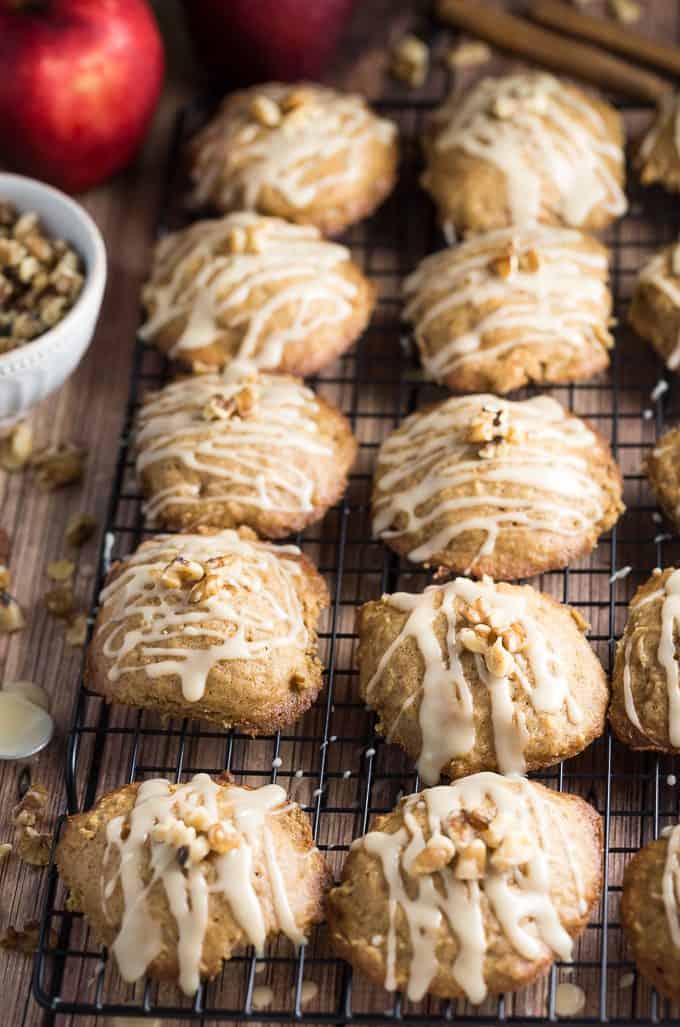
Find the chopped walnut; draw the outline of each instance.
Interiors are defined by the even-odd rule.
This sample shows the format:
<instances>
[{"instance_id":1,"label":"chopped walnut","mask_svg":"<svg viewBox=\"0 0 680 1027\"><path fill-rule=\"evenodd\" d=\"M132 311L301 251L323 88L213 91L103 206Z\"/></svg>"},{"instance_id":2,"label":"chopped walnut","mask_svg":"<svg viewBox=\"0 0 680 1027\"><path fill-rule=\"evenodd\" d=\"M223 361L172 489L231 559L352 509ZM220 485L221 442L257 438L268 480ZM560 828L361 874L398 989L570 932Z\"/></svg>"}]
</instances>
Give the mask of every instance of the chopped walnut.
<instances>
[{"instance_id":1,"label":"chopped walnut","mask_svg":"<svg viewBox=\"0 0 680 1027\"><path fill-rule=\"evenodd\" d=\"M0 591L0 633L11 633L24 629L26 622L23 612L16 599L6 591Z\"/></svg>"},{"instance_id":2,"label":"chopped walnut","mask_svg":"<svg viewBox=\"0 0 680 1027\"><path fill-rule=\"evenodd\" d=\"M243 253L246 248L247 238L245 230L241 226L236 226L230 229L227 238L227 244L230 253L235 254Z\"/></svg>"},{"instance_id":3,"label":"chopped walnut","mask_svg":"<svg viewBox=\"0 0 680 1027\"><path fill-rule=\"evenodd\" d=\"M489 46L481 40L468 40L462 42L448 53L447 58L447 63L452 70L474 66L489 61L492 56L492 52Z\"/></svg>"},{"instance_id":4,"label":"chopped walnut","mask_svg":"<svg viewBox=\"0 0 680 1027\"><path fill-rule=\"evenodd\" d=\"M38 866L48 866L53 835L39 831L38 826L44 818L47 801L47 791L44 786L37 784L30 787L12 812L12 819L15 829L16 852L21 860L31 865Z\"/></svg>"},{"instance_id":5,"label":"chopped walnut","mask_svg":"<svg viewBox=\"0 0 680 1027\"><path fill-rule=\"evenodd\" d=\"M44 603L49 613L58 618L65 618L70 616L74 609L74 593L71 584L59 584L54 587L46 591L43 598Z\"/></svg>"},{"instance_id":6,"label":"chopped walnut","mask_svg":"<svg viewBox=\"0 0 680 1027\"><path fill-rule=\"evenodd\" d=\"M476 838L466 846L460 849L457 858L454 871L456 878L463 880L479 880L484 876L487 856L486 847L481 839Z\"/></svg>"},{"instance_id":7,"label":"chopped walnut","mask_svg":"<svg viewBox=\"0 0 680 1027\"><path fill-rule=\"evenodd\" d=\"M538 253L535 249L531 248L520 255L519 260L519 267L521 271L536 272L540 269L540 261Z\"/></svg>"},{"instance_id":8,"label":"chopped walnut","mask_svg":"<svg viewBox=\"0 0 680 1027\"><path fill-rule=\"evenodd\" d=\"M50 561L47 566L47 575L52 581L59 582L68 582L73 579L75 571L75 564L71 561L67 559L62 559L54 561Z\"/></svg>"},{"instance_id":9,"label":"chopped walnut","mask_svg":"<svg viewBox=\"0 0 680 1027\"><path fill-rule=\"evenodd\" d=\"M83 646L86 640L88 620L86 614L80 613L70 618L65 632L65 640L67 645L75 648Z\"/></svg>"},{"instance_id":10,"label":"chopped walnut","mask_svg":"<svg viewBox=\"0 0 680 1027\"><path fill-rule=\"evenodd\" d=\"M280 102L280 108L283 113L287 114L309 104L314 99L309 90L302 88L295 88L288 93Z\"/></svg>"},{"instance_id":11,"label":"chopped walnut","mask_svg":"<svg viewBox=\"0 0 680 1027\"><path fill-rule=\"evenodd\" d=\"M278 104L271 98L263 94L259 94L252 101L250 107L250 115L264 127L275 127L281 123L281 110Z\"/></svg>"},{"instance_id":12,"label":"chopped walnut","mask_svg":"<svg viewBox=\"0 0 680 1027\"><path fill-rule=\"evenodd\" d=\"M87 454L87 450L74 444L68 443L63 443L56 446L46 448L35 454L30 462L35 471L36 482L43 489L50 490L76 482L82 478Z\"/></svg>"},{"instance_id":13,"label":"chopped walnut","mask_svg":"<svg viewBox=\"0 0 680 1027\"><path fill-rule=\"evenodd\" d=\"M188 559L182 556L177 556L167 565L160 577L160 582L165 588L177 589L192 585L201 580L205 575L205 569L202 564L197 561Z\"/></svg>"},{"instance_id":14,"label":"chopped walnut","mask_svg":"<svg viewBox=\"0 0 680 1027\"><path fill-rule=\"evenodd\" d=\"M189 596L189 602L196 604L201 603L206 601L220 591L222 587L221 579L215 574L209 573L191 589Z\"/></svg>"},{"instance_id":15,"label":"chopped walnut","mask_svg":"<svg viewBox=\"0 0 680 1027\"><path fill-rule=\"evenodd\" d=\"M500 278L507 279L517 270L518 264L517 256L511 248L507 251L491 259L488 265L489 271Z\"/></svg>"},{"instance_id":16,"label":"chopped walnut","mask_svg":"<svg viewBox=\"0 0 680 1027\"><path fill-rule=\"evenodd\" d=\"M97 522L95 518L88 514L84 513L77 513L70 516L67 524L65 537L68 544L78 549L87 542L94 534L97 528Z\"/></svg>"},{"instance_id":17,"label":"chopped walnut","mask_svg":"<svg viewBox=\"0 0 680 1027\"><path fill-rule=\"evenodd\" d=\"M504 439L509 433L509 414L507 408L484 407L470 424L466 437L466 441L473 444L491 442L497 439Z\"/></svg>"},{"instance_id":18,"label":"chopped walnut","mask_svg":"<svg viewBox=\"0 0 680 1027\"><path fill-rule=\"evenodd\" d=\"M207 840L210 850L219 854L223 854L239 846L240 840L236 831L227 831L222 823L216 823L209 828L206 834Z\"/></svg>"},{"instance_id":19,"label":"chopped walnut","mask_svg":"<svg viewBox=\"0 0 680 1027\"><path fill-rule=\"evenodd\" d=\"M23 422L14 427L9 434L0 439L0 466L6 470L14 472L23 469L27 464L30 458L32 450L32 430L27 423Z\"/></svg>"},{"instance_id":20,"label":"chopped walnut","mask_svg":"<svg viewBox=\"0 0 680 1027\"><path fill-rule=\"evenodd\" d=\"M527 642L526 635L523 626L517 622L502 632L501 638L504 648L510 653L516 653L522 651L525 647Z\"/></svg>"},{"instance_id":21,"label":"chopped walnut","mask_svg":"<svg viewBox=\"0 0 680 1027\"><path fill-rule=\"evenodd\" d=\"M456 849L450 839L442 835L438 835L429 839L425 846L418 854L411 863L408 870L410 876L421 876L439 871L451 862L455 855Z\"/></svg>"},{"instance_id":22,"label":"chopped walnut","mask_svg":"<svg viewBox=\"0 0 680 1027\"><path fill-rule=\"evenodd\" d=\"M505 677L509 675L513 668L514 662L512 657L503 646L502 639L498 637L491 647L487 648L484 658L487 669L489 673L496 677Z\"/></svg>"},{"instance_id":23,"label":"chopped walnut","mask_svg":"<svg viewBox=\"0 0 680 1027\"><path fill-rule=\"evenodd\" d=\"M9 587L11 583L11 573L8 568L4 564L0 564L0 591L6 591Z\"/></svg>"},{"instance_id":24,"label":"chopped walnut","mask_svg":"<svg viewBox=\"0 0 680 1027\"><path fill-rule=\"evenodd\" d=\"M205 808L200 807L183 816L184 822L189 826L194 828L198 832L205 832L213 825L213 821Z\"/></svg>"},{"instance_id":25,"label":"chopped walnut","mask_svg":"<svg viewBox=\"0 0 680 1027\"><path fill-rule=\"evenodd\" d=\"M475 630L468 628L464 628L459 632L458 637L463 648L470 652L478 654L485 654L487 650L488 646L486 639Z\"/></svg>"},{"instance_id":26,"label":"chopped walnut","mask_svg":"<svg viewBox=\"0 0 680 1027\"><path fill-rule=\"evenodd\" d=\"M497 848L503 840L508 829L507 819L499 812L491 821L487 827L480 831L480 836L487 846L492 849Z\"/></svg>"},{"instance_id":27,"label":"chopped walnut","mask_svg":"<svg viewBox=\"0 0 680 1027\"><path fill-rule=\"evenodd\" d=\"M203 408L203 417L207 420L226 420L234 417L247 418L254 412L258 396L256 388L248 384L232 396L227 398L219 394L214 395Z\"/></svg>"},{"instance_id":28,"label":"chopped walnut","mask_svg":"<svg viewBox=\"0 0 680 1027\"><path fill-rule=\"evenodd\" d=\"M609 0L609 7L613 16L623 24L633 24L640 20L641 14L641 10L640 5L632 0Z\"/></svg>"},{"instance_id":29,"label":"chopped walnut","mask_svg":"<svg viewBox=\"0 0 680 1027\"><path fill-rule=\"evenodd\" d=\"M394 77L412 87L417 88L424 84L429 68L429 49L424 42L412 34L408 34L401 39L392 50L390 61L390 72Z\"/></svg>"},{"instance_id":30,"label":"chopped walnut","mask_svg":"<svg viewBox=\"0 0 680 1027\"><path fill-rule=\"evenodd\" d=\"M501 872L523 866L531 860L534 850L534 846L529 838L515 831L510 830L505 835L491 857L490 861L493 868Z\"/></svg>"},{"instance_id":31,"label":"chopped walnut","mask_svg":"<svg viewBox=\"0 0 680 1027\"><path fill-rule=\"evenodd\" d=\"M36 214L30 211L20 215L11 205L3 203L4 219L0 224L0 353L9 351L42 334L63 318L78 298L84 284L84 265L77 253L62 240L55 239L47 235Z\"/></svg>"},{"instance_id":32,"label":"chopped walnut","mask_svg":"<svg viewBox=\"0 0 680 1027\"><path fill-rule=\"evenodd\" d=\"M40 925L38 921L28 921L18 930L10 925L5 931L0 934L0 948L8 951L12 951L31 956L38 948L40 933ZM52 933L50 940L52 944L56 944L56 934Z\"/></svg>"}]
</instances>

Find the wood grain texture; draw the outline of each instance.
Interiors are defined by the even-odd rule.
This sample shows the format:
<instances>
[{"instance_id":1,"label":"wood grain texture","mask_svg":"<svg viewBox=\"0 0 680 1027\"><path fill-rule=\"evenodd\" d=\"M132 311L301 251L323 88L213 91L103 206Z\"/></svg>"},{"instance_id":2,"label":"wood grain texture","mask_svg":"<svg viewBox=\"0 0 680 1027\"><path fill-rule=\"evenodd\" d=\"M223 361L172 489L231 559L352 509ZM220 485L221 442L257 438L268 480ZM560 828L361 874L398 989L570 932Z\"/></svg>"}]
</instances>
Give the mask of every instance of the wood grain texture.
<instances>
[{"instance_id":1,"label":"wood grain texture","mask_svg":"<svg viewBox=\"0 0 680 1027\"><path fill-rule=\"evenodd\" d=\"M443 394L426 384L398 344L399 281L431 244L432 211L416 185L416 114L404 108L398 111L410 168L388 208L348 236L358 260L379 285L382 302L357 358L350 355L322 376L320 391L354 413L354 427L363 445L346 503L306 536L303 549L320 564L338 601L325 629L335 628L332 703L327 692L294 732L280 741L228 742L217 733L211 738L175 722L166 737L152 716L114 709L110 723L123 731L102 744L98 792L125 782L131 769L146 775L174 766L180 741L185 741L183 772L248 766L250 784L270 779L272 757L282 758L281 783L310 808L321 841L329 847L337 871L348 839L364 830L361 814L365 784L371 779L370 812L391 806L400 787L413 787L412 767L393 747L374 744L370 721L355 704L353 623L356 606L386 589L420 590L427 579L416 568L396 567L380 545L370 540L367 501L375 447L406 410ZM170 128L176 108L189 95L185 63L171 81L143 156L127 174L84 198L106 237L111 266L104 310L93 346L73 379L31 418L38 444L70 438L88 443L91 457L83 484L57 493L39 493L28 475L0 476L0 528L7 532L17 595L30 615L27 631L0 641L1 679L32 678L48 688L59 728L56 741L30 764L33 778L51 788L52 810L63 809L63 759L79 674L80 654L63 646L63 629L41 607L47 561L64 554L63 533L71 511L93 512L103 524L128 390L140 284L146 272ZM628 597L655 564L680 560L677 542L653 541L668 530L654 520L654 507L641 473L641 462L664 418L678 413L675 386L655 404L649 394L663 371L648 349L620 325L612 373L584 387L549 390L618 443L629 509L614 539L604 539L594 554L564 574L545 575L537 584L558 598L577 604L592 625L595 648L607 665L610 618L620 634ZM583 964L568 978L587 990L586 1017L601 1015L602 947L612 964L603 993L608 1015L643 1019L649 1015L649 989L639 982L634 989L621 987L631 969L618 924L618 889L628 855L678 812L678 790L666 783L675 761L631 754L603 739L580 757L544 778L551 784L584 795L610 816L612 849L607 866L610 888L603 904L610 926L590 928L576 952ZM328 79L376 97L385 93L398 103L441 96L445 79L444 61L436 61L426 87L415 94L385 77L386 49L426 4L373 0L360 7ZM653 247L678 231L663 194L632 189L632 214L610 233L617 290L617 315L622 318L637 269ZM30 961L0 952L1 1026L101 1027L110 1020L64 1016L49 1021L29 995ZM10 859L0 870L0 928L35 918L42 900L45 874ZM327 1013L334 1010L339 984L336 968L314 960L327 954L322 930L310 949L305 975L321 984L313 1008ZM644 30L665 40L678 39L678 9L662 0L648 0ZM19 765L0 764L0 842L10 837L9 812L16 798ZM84 606L90 602L99 539L94 539L78 555L77 593ZM61 993L87 1000L94 994L91 963L68 967ZM276 1008L289 1007L294 959L275 972L270 966L256 982L274 986ZM545 1015L546 981L508 1003L506 1014ZM245 1000L248 963L228 970L219 988L236 1007ZM390 997L355 980L355 1009L380 1012L391 1006ZM104 994L132 1002L140 989L121 988L109 963L104 980ZM132 500L119 504L118 522L135 526L139 506ZM649 111L630 111L626 121L635 133L649 120ZM611 566L632 568L630 575L615 583L610 603ZM324 765L328 787L323 797L313 795ZM87 943L85 927L78 923L70 944ZM325 734L333 742L324 749L304 739ZM123 553L135 536L120 533L116 550ZM91 700L86 715L96 724L100 701ZM479 1013L486 1024L497 1014L490 1003ZM91 754L85 749L80 764L85 776ZM491 68L466 70L464 82ZM344 572L338 581L338 555L343 552ZM166 988L159 997L173 1001L176 993ZM328 664L332 640L326 640L323 654ZM615 378L620 388L616 399L610 385ZM432 1004L432 1021L439 1015L439 1003ZM609 761L616 775L607 781Z\"/></svg>"}]
</instances>

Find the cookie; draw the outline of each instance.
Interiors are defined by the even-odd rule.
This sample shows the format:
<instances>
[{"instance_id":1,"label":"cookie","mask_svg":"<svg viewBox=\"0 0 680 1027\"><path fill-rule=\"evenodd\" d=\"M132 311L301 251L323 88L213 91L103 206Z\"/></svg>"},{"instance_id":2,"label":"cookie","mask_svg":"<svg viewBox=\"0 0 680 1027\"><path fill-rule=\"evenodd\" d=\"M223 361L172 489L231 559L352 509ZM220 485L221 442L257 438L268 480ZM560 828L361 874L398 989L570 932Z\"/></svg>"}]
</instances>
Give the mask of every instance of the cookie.
<instances>
[{"instance_id":1,"label":"cookie","mask_svg":"<svg viewBox=\"0 0 680 1027\"><path fill-rule=\"evenodd\" d=\"M367 325L374 305L375 289L362 273L345 247L323 240L316 229L250 213L236 213L220 219L200 221L183 230L165 236L157 243L150 279L142 293L148 316L140 335L195 371L212 370L237 361L259 368L305 376L313 374L350 347Z\"/></svg>"},{"instance_id":2,"label":"cookie","mask_svg":"<svg viewBox=\"0 0 680 1027\"><path fill-rule=\"evenodd\" d=\"M604 731L609 687L600 663L583 635L588 626L577 612L530 587L458 578L446 584L429 586L422 594L397 593L363 605L358 614L359 691L362 699L379 714L378 731L408 752L425 784L436 784L441 774L454 779L485 770L516 775L547 767L580 752Z\"/></svg>"},{"instance_id":3,"label":"cookie","mask_svg":"<svg viewBox=\"0 0 680 1027\"><path fill-rule=\"evenodd\" d=\"M677 93L670 91L661 98L655 119L649 130L642 139L635 156L635 166L643 185L660 184L669 191L674 192L680 191L680 99Z\"/></svg>"},{"instance_id":4,"label":"cookie","mask_svg":"<svg viewBox=\"0 0 680 1027\"><path fill-rule=\"evenodd\" d=\"M372 213L392 190L396 180L398 157L397 129L393 122L376 116L362 97L309 83L294 84L268 83L230 94L222 103L217 114L192 142L190 149L190 171L193 187L190 203L199 207L209 206L223 212L252 210L315 226L324 234L334 235Z\"/></svg>"},{"instance_id":5,"label":"cookie","mask_svg":"<svg viewBox=\"0 0 680 1027\"><path fill-rule=\"evenodd\" d=\"M194 994L201 982L218 976L225 961L251 944L261 956L266 941L283 934L297 946L303 944L312 925L320 921L330 873L323 856L314 845L308 819L278 784L252 789L200 773L185 783L174 784L160 778L122 787L100 798L92 810L69 818L56 851L56 863L64 885L70 890L72 907L83 912L96 941L110 949L123 980L132 983L147 974L153 979L177 984L185 994Z\"/></svg>"},{"instance_id":6,"label":"cookie","mask_svg":"<svg viewBox=\"0 0 680 1027\"><path fill-rule=\"evenodd\" d=\"M663 434L646 460L645 469L652 489L659 505L666 517L680 530L680 426L676 426Z\"/></svg>"},{"instance_id":7,"label":"cookie","mask_svg":"<svg viewBox=\"0 0 680 1027\"><path fill-rule=\"evenodd\" d=\"M188 534L157 536L143 543L132 555L114 565L104 586L87 660L87 686L110 701L158 711L161 715L205 719L227 729L234 727L251 734L269 734L294 721L314 702L322 686L322 667L317 654L317 623L321 610L328 605L328 592L321 576L296 546L277 546L257 540L252 532L243 529L196 535Z\"/></svg>"},{"instance_id":8,"label":"cookie","mask_svg":"<svg viewBox=\"0 0 680 1027\"><path fill-rule=\"evenodd\" d=\"M192 530L199 526L227 527L250 526L261 536L280 539L319 520L342 495L358 447L345 416L294 378L268 374L228 377L213 373L175 382L148 396L140 409L137 425L137 473L148 500L144 511L151 522L175 530Z\"/></svg>"},{"instance_id":9,"label":"cookie","mask_svg":"<svg viewBox=\"0 0 680 1027\"><path fill-rule=\"evenodd\" d=\"M630 323L639 336L651 344L670 370L678 372L680 361L680 245L674 245L665 248L653 257L641 269L635 284L628 317Z\"/></svg>"},{"instance_id":10,"label":"cookie","mask_svg":"<svg viewBox=\"0 0 680 1027\"><path fill-rule=\"evenodd\" d=\"M678 896L680 892L680 865L678 859L680 847L680 826L676 826L660 838L646 845L628 863L624 875L621 903L621 920L625 936L639 971L661 994L674 999L680 998L680 979L678 975L678 963L680 959L680 913L678 909Z\"/></svg>"},{"instance_id":11,"label":"cookie","mask_svg":"<svg viewBox=\"0 0 680 1027\"><path fill-rule=\"evenodd\" d=\"M530 384L565 383L590 377L607 368L612 340L608 327L611 312L607 250L592 238L574 230L545 226L523 229L501 229L470 238L465 242L427 257L405 283L405 318L412 323L424 370L431 379L459 392L489 391L503 394Z\"/></svg>"},{"instance_id":12,"label":"cookie","mask_svg":"<svg viewBox=\"0 0 680 1027\"><path fill-rule=\"evenodd\" d=\"M675 641L677 621L680 617L680 571L669 568L662 571L658 569L637 591L630 603L627 622L622 636L618 643L612 685L612 698L609 715L612 728L619 739L633 749L649 749L666 752L680 752L680 668Z\"/></svg>"},{"instance_id":13,"label":"cookie","mask_svg":"<svg viewBox=\"0 0 680 1027\"><path fill-rule=\"evenodd\" d=\"M340 885L331 890L328 900L329 937L336 952L375 983L390 991L404 991L412 1002L429 995L444 998L466 998L477 1005L488 996L518 990L548 971L555 959L570 960L575 938L583 931L601 890L602 828L596 811L579 797L554 792L529 780L484 773L406 797L392 812L378 818L373 830L352 846L342 872Z\"/></svg>"},{"instance_id":14,"label":"cookie","mask_svg":"<svg viewBox=\"0 0 680 1027\"><path fill-rule=\"evenodd\" d=\"M547 396L514 402L484 394L451 399L411 415L383 442L378 454L372 497L374 534L411 561L476 577L488 575L497 580L525 577L560 568L591 551L602 533L610 528L623 510L621 475L605 441L591 427Z\"/></svg>"},{"instance_id":15,"label":"cookie","mask_svg":"<svg viewBox=\"0 0 680 1027\"><path fill-rule=\"evenodd\" d=\"M537 222L599 231L625 212L623 132L621 116L603 100L587 95L570 83L543 72L518 72L498 78L483 78L462 97L456 92L431 118L424 141L427 166L422 182L438 207L441 224L448 235L487 231L512 225L524 226Z\"/></svg>"}]
</instances>

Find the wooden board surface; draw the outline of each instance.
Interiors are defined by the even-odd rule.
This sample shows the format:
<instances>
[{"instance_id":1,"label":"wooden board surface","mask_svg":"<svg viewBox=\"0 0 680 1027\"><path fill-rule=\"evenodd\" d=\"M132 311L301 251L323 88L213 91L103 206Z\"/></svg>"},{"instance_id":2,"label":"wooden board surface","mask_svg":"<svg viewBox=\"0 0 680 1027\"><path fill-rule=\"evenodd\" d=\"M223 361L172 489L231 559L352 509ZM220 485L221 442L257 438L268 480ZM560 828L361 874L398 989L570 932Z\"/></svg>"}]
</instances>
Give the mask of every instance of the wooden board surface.
<instances>
[{"instance_id":1,"label":"wooden board surface","mask_svg":"<svg viewBox=\"0 0 680 1027\"><path fill-rule=\"evenodd\" d=\"M305 540L305 549L320 563L338 600L326 627L325 657L332 660L332 706L326 693L296 731L280 740L232 744L174 723L169 738L160 734L154 718L113 711L111 723L122 731L103 744L98 790L122 783L131 771L138 774L174 769L181 745L185 770L232 766L269 779L272 757L282 757L282 778L310 808L322 843L340 847L362 829L361 812L369 778L371 810L391 806L398 791L413 782L408 762L385 745L374 747L369 719L353 704L353 616L357 603L376 596L385 587L420 588L424 577L398 569L369 537L366 500L375 445L408 408L438 394L422 384L409 356L399 348L397 322L399 281L431 244L431 212L417 188L414 167L416 115L405 108L413 95L384 78L387 37L398 38L416 5L370 0L352 26L331 79L377 97L385 92L405 106L395 109L406 139L410 169L397 195L373 223L351 232L350 241L359 260L379 284L383 303L357 358L347 358L323 374L320 389L350 412L363 449L346 502ZM1 679L33 679L48 689L59 732L49 749L30 763L33 779L49 785L53 812L63 809L63 764L79 674L80 653L63 646L63 628L42 609L46 562L65 554L63 534L70 512L93 512L103 526L128 391L140 285L146 273L174 110L190 92L182 77L171 82L143 157L127 174L84 199L106 237L111 268L105 304L95 342L73 379L31 418L38 444L74 438L90 447L88 470L82 485L57 493L39 493L28 475L0 476L0 525L11 537L11 561L16 594L30 615L27 631L0 642ZM640 473L642 457L674 399L673 389L655 406L648 397L662 370L644 347L621 328L612 374L584 388L554 390L555 396L592 419L618 446L630 509L614 538L603 540L596 553L566 575L546 575L539 584L559 598L580 605L593 626L595 645L606 663L611 616L620 632L628 595L656 563L672 561L672 550L652 540L662 532ZM601 1009L601 953L604 948L613 964L605 996L609 1015L646 1017L650 1008L647 989L619 987L629 970L618 927L618 886L627 851L652 836L658 812L677 816L676 792L665 783L674 761L629 755L604 740L548 778L557 785L586 795L611 816L609 927L604 944L601 926L589 930L577 954L586 964L573 977L588 993L587 1015L597 1017ZM664 196L634 191L631 215L611 232L618 314L623 314L635 272L652 246L678 231ZM34 918L42 898L45 874L10 860L0 870L0 928ZM48 1023L29 994L29 962L0 952L1 1023L11 1027ZM311 949L306 974L323 985L315 1008L329 1013L337 997L336 969L313 959L325 952L322 938ZM0 842L10 837L9 812L15 800L20 765L0 764ZM677 39L677 4L649 0L644 30ZM77 593L83 605L89 605L100 538L94 540L78 554ZM91 976L83 966L68 969L63 994L90 1000ZM545 1011L546 984L515 1000L507 1010L532 1016ZM221 990L238 1004L248 992L248 963L226 976ZM264 979L275 985L277 1008L286 1008L295 962L291 959L285 974L268 970ZM355 991L356 1009L376 1011L391 1007L390 998L360 986ZM132 499L118 506L117 524L135 528L139 505ZM444 67L438 64L420 97L439 97L444 85ZM633 566L630 576L615 584L611 608L609 578L613 566ZM116 552L125 552L137 537L132 531L116 533ZM79 780L85 782L92 753L85 745L79 763ZM90 700L83 722L95 726L99 717L98 700ZM93 1026L93 1018L58 1016L53 1023ZM634 110L626 117L636 131L649 115ZM145 370L154 375L160 367L152 354L145 356ZM109 969L104 987L108 997L117 991ZM323 798L313 794L321 779L328 784ZM614 789L607 781L610 761L616 773ZM332 856L337 870L343 854L339 847ZM621 388L615 400L610 386L614 378ZM321 750L318 739L338 739ZM296 769L305 771L301 783L292 778ZM128 473L125 492L135 487ZM119 991L132 1002L134 991ZM485 1022L496 1013L489 1004Z\"/></svg>"}]
</instances>

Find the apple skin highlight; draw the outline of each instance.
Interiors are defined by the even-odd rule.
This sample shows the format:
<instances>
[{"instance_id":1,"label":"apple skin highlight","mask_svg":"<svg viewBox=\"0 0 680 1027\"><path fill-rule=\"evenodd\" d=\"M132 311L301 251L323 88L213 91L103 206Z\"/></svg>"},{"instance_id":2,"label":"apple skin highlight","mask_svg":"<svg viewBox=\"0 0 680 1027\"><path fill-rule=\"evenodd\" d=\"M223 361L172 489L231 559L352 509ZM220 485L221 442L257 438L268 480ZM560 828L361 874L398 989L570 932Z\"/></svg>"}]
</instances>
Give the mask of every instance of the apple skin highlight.
<instances>
[{"instance_id":1,"label":"apple skin highlight","mask_svg":"<svg viewBox=\"0 0 680 1027\"><path fill-rule=\"evenodd\" d=\"M146 0L25 0L0 0L0 148L4 159L16 169L45 180L69 192L80 192L106 179L130 162L144 139L160 95L164 74L164 54L160 33Z\"/></svg>"}]
</instances>

